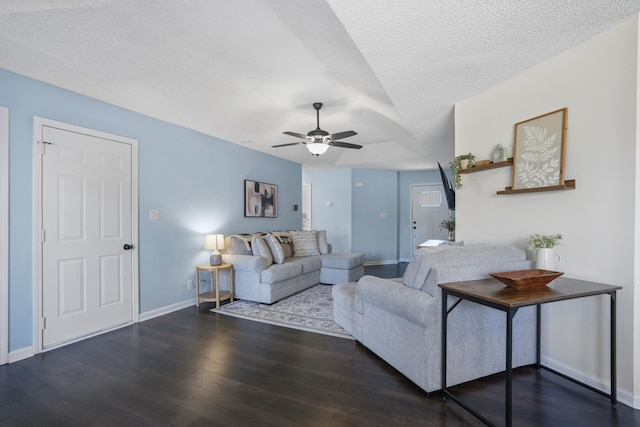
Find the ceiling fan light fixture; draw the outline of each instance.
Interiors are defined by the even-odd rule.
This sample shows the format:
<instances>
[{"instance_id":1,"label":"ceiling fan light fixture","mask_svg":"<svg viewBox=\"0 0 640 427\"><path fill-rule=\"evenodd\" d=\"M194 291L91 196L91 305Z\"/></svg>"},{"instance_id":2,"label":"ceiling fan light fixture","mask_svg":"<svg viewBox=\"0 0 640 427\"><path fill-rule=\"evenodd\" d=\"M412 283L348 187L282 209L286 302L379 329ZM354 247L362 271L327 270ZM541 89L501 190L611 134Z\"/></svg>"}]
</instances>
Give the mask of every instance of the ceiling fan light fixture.
<instances>
[{"instance_id":1,"label":"ceiling fan light fixture","mask_svg":"<svg viewBox=\"0 0 640 427\"><path fill-rule=\"evenodd\" d=\"M306 146L313 156L318 156L323 154L328 150L329 146L320 142L316 142L316 143L307 144Z\"/></svg>"}]
</instances>

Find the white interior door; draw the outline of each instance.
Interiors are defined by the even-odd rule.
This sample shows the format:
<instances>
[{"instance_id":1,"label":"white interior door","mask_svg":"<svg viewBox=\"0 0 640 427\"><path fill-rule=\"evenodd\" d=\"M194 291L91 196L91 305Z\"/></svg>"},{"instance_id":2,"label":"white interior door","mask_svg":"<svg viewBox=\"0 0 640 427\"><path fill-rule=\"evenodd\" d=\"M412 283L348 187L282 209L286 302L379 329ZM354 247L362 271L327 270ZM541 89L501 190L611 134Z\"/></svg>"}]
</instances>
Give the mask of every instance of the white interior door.
<instances>
[{"instance_id":1,"label":"white interior door","mask_svg":"<svg viewBox=\"0 0 640 427\"><path fill-rule=\"evenodd\" d=\"M449 212L442 184L420 184L411 186L411 209L412 217L411 221L412 231L412 254L418 245L430 239L438 239L445 240L448 238L447 231L440 229L440 223L445 219L449 219Z\"/></svg>"},{"instance_id":2,"label":"white interior door","mask_svg":"<svg viewBox=\"0 0 640 427\"><path fill-rule=\"evenodd\" d=\"M132 144L103 136L97 136L83 130L71 130L44 124L41 128L42 154L42 215L42 242L41 317L40 322L42 350L129 323L134 320L133 297L133 260L132 193Z\"/></svg>"}]
</instances>

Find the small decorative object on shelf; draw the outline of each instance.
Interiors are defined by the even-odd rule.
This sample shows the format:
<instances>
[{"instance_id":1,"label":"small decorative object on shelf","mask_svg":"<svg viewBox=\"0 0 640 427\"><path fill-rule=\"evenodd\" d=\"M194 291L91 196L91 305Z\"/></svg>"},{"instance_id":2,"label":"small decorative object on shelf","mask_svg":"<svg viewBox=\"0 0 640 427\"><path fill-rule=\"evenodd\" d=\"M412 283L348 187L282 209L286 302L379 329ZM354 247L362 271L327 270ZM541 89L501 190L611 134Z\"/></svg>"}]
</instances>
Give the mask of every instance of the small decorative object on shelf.
<instances>
[{"instance_id":1,"label":"small decorative object on shelf","mask_svg":"<svg viewBox=\"0 0 640 427\"><path fill-rule=\"evenodd\" d=\"M502 162L506 161L508 157L506 148L501 144L497 144L497 145L493 152L492 157L492 162L495 163Z\"/></svg>"},{"instance_id":2,"label":"small decorative object on shelf","mask_svg":"<svg viewBox=\"0 0 640 427\"><path fill-rule=\"evenodd\" d=\"M462 189L462 185L460 175L460 171L464 170L475 165L475 155L469 153L457 156L456 156L450 164L450 168L452 173L453 182L455 189Z\"/></svg>"}]
</instances>

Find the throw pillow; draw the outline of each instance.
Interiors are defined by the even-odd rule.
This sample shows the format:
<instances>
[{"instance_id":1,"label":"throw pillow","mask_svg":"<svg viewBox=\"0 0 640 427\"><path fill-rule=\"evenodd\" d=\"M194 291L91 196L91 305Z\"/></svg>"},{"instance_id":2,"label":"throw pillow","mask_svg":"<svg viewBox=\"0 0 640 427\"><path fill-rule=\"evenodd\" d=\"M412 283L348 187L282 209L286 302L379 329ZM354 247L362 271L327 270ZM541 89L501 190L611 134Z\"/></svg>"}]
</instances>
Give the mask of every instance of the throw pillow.
<instances>
[{"instance_id":1,"label":"throw pillow","mask_svg":"<svg viewBox=\"0 0 640 427\"><path fill-rule=\"evenodd\" d=\"M228 236L225 242L225 246L227 253L235 254L248 255L252 255L252 251L251 244L252 234L245 234L243 235L232 235Z\"/></svg>"},{"instance_id":2,"label":"throw pillow","mask_svg":"<svg viewBox=\"0 0 640 427\"><path fill-rule=\"evenodd\" d=\"M322 230L317 232L318 249L320 254L328 254L329 252L327 239L326 234L326 230Z\"/></svg>"},{"instance_id":3,"label":"throw pillow","mask_svg":"<svg viewBox=\"0 0 640 427\"><path fill-rule=\"evenodd\" d=\"M316 255L320 255L318 248L316 233L316 231L302 231L296 230L294 231L290 231L293 241L293 257L302 257Z\"/></svg>"},{"instance_id":4,"label":"throw pillow","mask_svg":"<svg viewBox=\"0 0 640 427\"><path fill-rule=\"evenodd\" d=\"M264 239L265 239L267 246L268 246L273 257L274 262L278 264L282 264L284 262L285 256L283 248L281 244L275 235L269 232Z\"/></svg>"},{"instance_id":5,"label":"throw pillow","mask_svg":"<svg viewBox=\"0 0 640 427\"><path fill-rule=\"evenodd\" d=\"M267 265L271 265L273 262L273 257L263 237L259 235L253 235L252 241L253 255L257 255L266 258L267 262Z\"/></svg>"},{"instance_id":6,"label":"throw pillow","mask_svg":"<svg viewBox=\"0 0 640 427\"><path fill-rule=\"evenodd\" d=\"M275 231L271 233L277 238L281 245L283 249L285 259L293 256L293 244L291 235L285 231Z\"/></svg>"}]
</instances>

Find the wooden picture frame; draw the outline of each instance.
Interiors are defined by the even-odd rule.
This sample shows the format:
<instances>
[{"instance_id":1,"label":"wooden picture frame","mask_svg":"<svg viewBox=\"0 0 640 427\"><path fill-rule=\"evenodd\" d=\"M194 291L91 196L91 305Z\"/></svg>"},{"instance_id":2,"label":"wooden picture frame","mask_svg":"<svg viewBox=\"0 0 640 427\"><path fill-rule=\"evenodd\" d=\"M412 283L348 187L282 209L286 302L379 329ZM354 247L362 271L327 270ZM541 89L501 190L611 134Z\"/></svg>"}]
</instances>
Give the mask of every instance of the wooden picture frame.
<instances>
[{"instance_id":1,"label":"wooden picture frame","mask_svg":"<svg viewBox=\"0 0 640 427\"><path fill-rule=\"evenodd\" d=\"M549 187L563 186L565 181L566 140L568 108L564 108L520 122L515 124L515 136L512 175L512 190L518 190Z\"/></svg>"},{"instance_id":2,"label":"wooden picture frame","mask_svg":"<svg viewBox=\"0 0 640 427\"><path fill-rule=\"evenodd\" d=\"M277 194L278 190L277 185L250 180L244 180L244 217L264 217L273 218L277 217L278 212L277 201Z\"/></svg>"}]
</instances>

